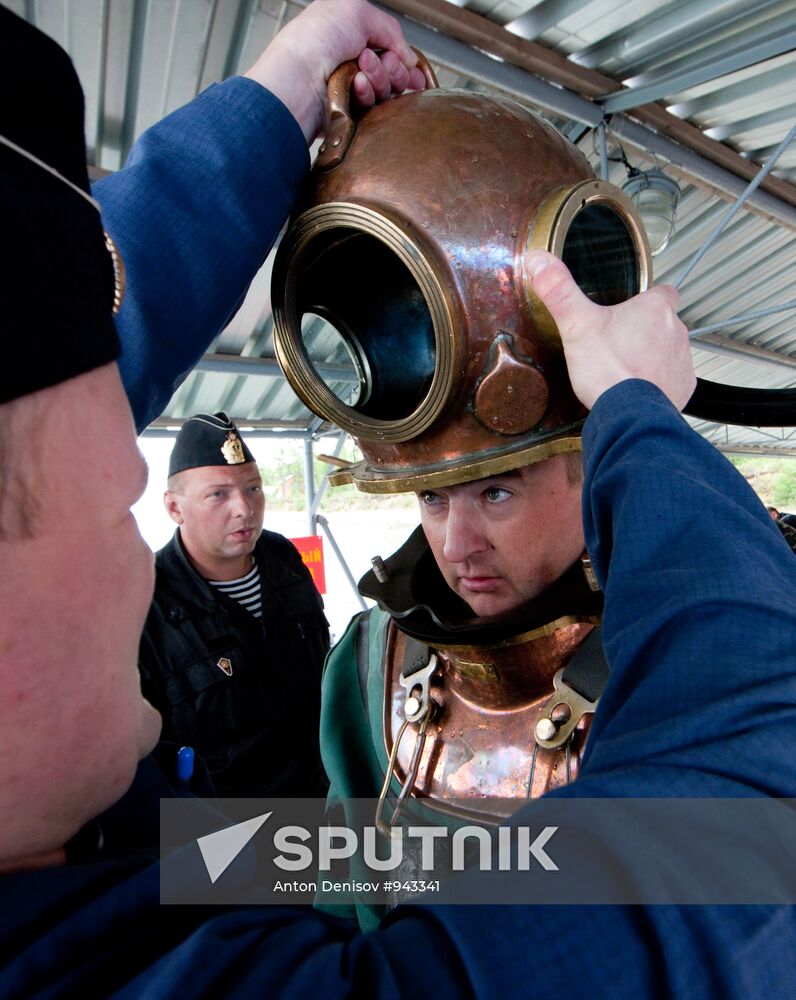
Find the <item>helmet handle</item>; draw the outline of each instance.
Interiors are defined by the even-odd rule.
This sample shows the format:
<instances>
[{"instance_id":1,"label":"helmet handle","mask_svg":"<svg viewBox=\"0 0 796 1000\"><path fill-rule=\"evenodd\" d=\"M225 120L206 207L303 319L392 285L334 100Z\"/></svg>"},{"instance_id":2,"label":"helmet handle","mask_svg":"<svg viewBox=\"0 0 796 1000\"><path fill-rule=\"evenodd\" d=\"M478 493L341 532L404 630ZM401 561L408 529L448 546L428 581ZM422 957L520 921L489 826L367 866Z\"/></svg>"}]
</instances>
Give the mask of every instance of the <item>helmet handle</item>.
<instances>
[{"instance_id":1,"label":"helmet handle","mask_svg":"<svg viewBox=\"0 0 796 1000\"><path fill-rule=\"evenodd\" d=\"M356 124L350 111L350 91L353 80L359 69L357 61L351 60L340 65L329 77L327 92L330 115L330 127L320 148L316 162L317 169L324 171L337 166L342 162L353 138L356 128ZM424 74L427 89L433 89L439 86L435 73L425 55L419 49L413 49L418 57L418 66Z\"/></svg>"}]
</instances>

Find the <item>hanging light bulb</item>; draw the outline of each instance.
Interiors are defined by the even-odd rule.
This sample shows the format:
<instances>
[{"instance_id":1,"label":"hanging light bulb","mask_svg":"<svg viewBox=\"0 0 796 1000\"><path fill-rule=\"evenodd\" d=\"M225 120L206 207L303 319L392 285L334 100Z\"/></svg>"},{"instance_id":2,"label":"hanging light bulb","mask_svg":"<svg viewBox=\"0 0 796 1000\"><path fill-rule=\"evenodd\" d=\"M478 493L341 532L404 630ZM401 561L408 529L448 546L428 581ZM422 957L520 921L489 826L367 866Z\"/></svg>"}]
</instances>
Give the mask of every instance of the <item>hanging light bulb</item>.
<instances>
[{"instance_id":1,"label":"hanging light bulb","mask_svg":"<svg viewBox=\"0 0 796 1000\"><path fill-rule=\"evenodd\" d=\"M652 255L657 255L666 247L675 231L676 214L681 192L677 183L657 168L641 171L634 167L628 167L628 180L621 186L624 192L635 204L644 223L649 241Z\"/></svg>"}]
</instances>

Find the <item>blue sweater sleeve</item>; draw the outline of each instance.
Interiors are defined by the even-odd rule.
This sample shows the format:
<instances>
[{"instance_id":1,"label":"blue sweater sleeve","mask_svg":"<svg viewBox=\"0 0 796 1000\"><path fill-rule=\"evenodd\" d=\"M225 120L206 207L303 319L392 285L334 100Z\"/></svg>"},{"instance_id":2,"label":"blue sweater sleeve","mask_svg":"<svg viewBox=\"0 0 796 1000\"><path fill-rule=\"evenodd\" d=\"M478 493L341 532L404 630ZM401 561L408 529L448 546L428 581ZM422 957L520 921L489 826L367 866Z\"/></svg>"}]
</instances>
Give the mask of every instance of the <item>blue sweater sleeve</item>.
<instances>
[{"instance_id":1,"label":"blue sweater sleeve","mask_svg":"<svg viewBox=\"0 0 796 1000\"><path fill-rule=\"evenodd\" d=\"M190 103L145 132L133 147L124 169L94 184L94 192L101 204L104 225L118 246L126 268L127 291L116 322L123 348L119 366L139 432L162 412L174 390L236 310L248 286L272 246L297 197L309 164L307 146L298 125L282 103L253 80L237 77L210 87Z\"/></svg>"},{"instance_id":2,"label":"blue sweater sleeve","mask_svg":"<svg viewBox=\"0 0 796 1000\"><path fill-rule=\"evenodd\" d=\"M593 724L583 777L617 773L615 794L639 794L638 777L627 764L651 768L644 795L793 795L796 788L796 763L782 748L796 739L796 562L789 547L749 485L714 447L692 431L661 392L647 382L629 379L599 398L584 428L584 523L587 545L605 593L604 637L612 675Z\"/></svg>"},{"instance_id":3,"label":"blue sweater sleeve","mask_svg":"<svg viewBox=\"0 0 796 1000\"><path fill-rule=\"evenodd\" d=\"M606 595L603 636L612 673L592 726L586 760L577 781L552 793L557 797L683 797L768 795L794 797L796 772L790 747L796 744L796 560L757 497L726 459L691 429L667 400L652 384L630 379L600 397L584 428L584 523L588 547ZM448 934L477 996L540 995L611 997L735 998L791 996L796 914L790 906L524 906L480 908L430 907ZM394 927L407 913L399 907L382 926L388 948Z\"/></svg>"}]
</instances>

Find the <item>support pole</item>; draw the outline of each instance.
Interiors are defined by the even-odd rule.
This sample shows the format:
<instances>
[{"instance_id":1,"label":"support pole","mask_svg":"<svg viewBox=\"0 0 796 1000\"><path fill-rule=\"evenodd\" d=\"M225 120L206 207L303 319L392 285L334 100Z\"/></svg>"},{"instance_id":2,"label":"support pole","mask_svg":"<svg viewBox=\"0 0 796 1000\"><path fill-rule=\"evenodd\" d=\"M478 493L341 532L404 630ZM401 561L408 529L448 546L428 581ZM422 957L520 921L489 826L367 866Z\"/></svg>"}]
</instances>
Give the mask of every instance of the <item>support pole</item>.
<instances>
[{"instance_id":1,"label":"support pole","mask_svg":"<svg viewBox=\"0 0 796 1000\"><path fill-rule=\"evenodd\" d=\"M305 491L305 499L308 516L308 534L313 536L316 532L316 505L313 460L313 442L311 437L304 439L304 469Z\"/></svg>"},{"instance_id":2,"label":"support pole","mask_svg":"<svg viewBox=\"0 0 796 1000\"><path fill-rule=\"evenodd\" d=\"M607 133L605 119L599 123L598 129L601 175L602 180L609 181L609 164L607 148Z\"/></svg>"},{"instance_id":3,"label":"support pole","mask_svg":"<svg viewBox=\"0 0 796 1000\"><path fill-rule=\"evenodd\" d=\"M329 476L328 471L324 476L315 496L310 512L313 517L315 516L328 486ZM337 442L333 454L334 457L339 457L347 435L341 431L338 436Z\"/></svg>"},{"instance_id":4,"label":"support pole","mask_svg":"<svg viewBox=\"0 0 796 1000\"><path fill-rule=\"evenodd\" d=\"M332 533L327 520L325 516L321 514L316 514L315 519L322 527L349 583L357 599L362 610L367 610L367 605L358 591L357 584Z\"/></svg>"}]
</instances>

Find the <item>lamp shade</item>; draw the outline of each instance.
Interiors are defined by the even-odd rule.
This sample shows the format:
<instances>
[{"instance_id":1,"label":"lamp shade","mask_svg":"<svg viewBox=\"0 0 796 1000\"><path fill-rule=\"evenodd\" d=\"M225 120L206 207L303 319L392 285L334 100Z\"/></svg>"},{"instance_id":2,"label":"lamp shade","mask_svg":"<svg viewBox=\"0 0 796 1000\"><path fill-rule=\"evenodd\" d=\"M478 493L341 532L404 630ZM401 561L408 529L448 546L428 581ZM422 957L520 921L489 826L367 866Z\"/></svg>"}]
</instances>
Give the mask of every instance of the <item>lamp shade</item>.
<instances>
[{"instance_id":1,"label":"lamp shade","mask_svg":"<svg viewBox=\"0 0 796 1000\"><path fill-rule=\"evenodd\" d=\"M645 226L652 255L656 255L664 249L674 233L677 209L681 194L680 189L676 182L664 174L661 170L656 168L646 171L635 171L622 186L622 190L635 204Z\"/></svg>"}]
</instances>

